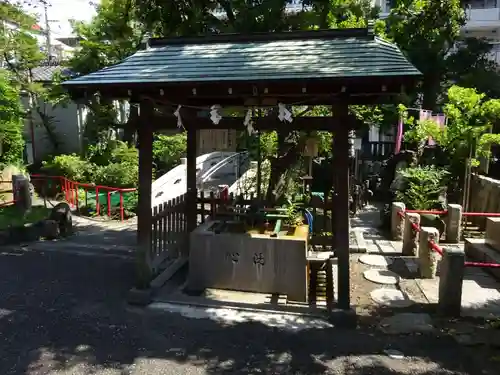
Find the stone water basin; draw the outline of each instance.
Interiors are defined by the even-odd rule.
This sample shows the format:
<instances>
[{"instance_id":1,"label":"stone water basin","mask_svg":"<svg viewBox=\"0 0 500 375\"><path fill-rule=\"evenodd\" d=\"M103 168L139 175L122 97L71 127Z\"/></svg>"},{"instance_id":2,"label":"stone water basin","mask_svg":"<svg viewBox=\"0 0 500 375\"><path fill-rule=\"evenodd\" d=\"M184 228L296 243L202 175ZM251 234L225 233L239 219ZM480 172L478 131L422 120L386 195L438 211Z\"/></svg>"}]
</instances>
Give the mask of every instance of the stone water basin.
<instances>
[{"instance_id":1,"label":"stone water basin","mask_svg":"<svg viewBox=\"0 0 500 375\"><path fill-rule=\"evenodd\" d=\"M307 302L307 250L308 226L304 225L291 229L284 228L276 236L272 237L274 225L269 228L249 228L242 222L231 221L227 222L208 220L190 234L190 245L188 287L191 291L201 291L207 288L223 289L262 293L283 294L287 295L289 300Z\"/></svg>"}]
</instances>

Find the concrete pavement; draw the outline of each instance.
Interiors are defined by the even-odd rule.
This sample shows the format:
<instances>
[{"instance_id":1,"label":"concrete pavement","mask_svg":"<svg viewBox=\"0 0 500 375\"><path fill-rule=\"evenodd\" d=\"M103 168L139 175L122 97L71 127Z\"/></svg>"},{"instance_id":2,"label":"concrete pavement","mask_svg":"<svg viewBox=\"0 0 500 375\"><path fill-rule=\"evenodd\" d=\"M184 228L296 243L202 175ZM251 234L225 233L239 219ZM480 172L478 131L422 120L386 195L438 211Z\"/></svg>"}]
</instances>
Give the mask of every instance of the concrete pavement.
<instances>
[{"instance_id":1,"label":"concrete pavement","mask_svg":"<svg viewBox=\"0 0 500 375\"><path fill-rule=\"evenodd\" d=\"M301 321L303 329L293 329L292 325L273 322L276 317L238 316L221 310L217 314L203 309L189 308L179 311L170 308L146 309L131 308L124 302L127 292L133 283L134 263L126 257L101 256L95 251L81 255L82 243L91 243L81 235L77 239L58 244L43 243L26 246L0 249L0 374L56 375L84 375L229 374L339 374L351 375L370 374L379 375L412 374L424 375L477 374L482 372L462 348L450 338L430 336L389 336L368 328L354 331L345 331L326 325L320 326ZM404 358L387 354L389 349L401 352Z\"/></svg>"}]
</instances>

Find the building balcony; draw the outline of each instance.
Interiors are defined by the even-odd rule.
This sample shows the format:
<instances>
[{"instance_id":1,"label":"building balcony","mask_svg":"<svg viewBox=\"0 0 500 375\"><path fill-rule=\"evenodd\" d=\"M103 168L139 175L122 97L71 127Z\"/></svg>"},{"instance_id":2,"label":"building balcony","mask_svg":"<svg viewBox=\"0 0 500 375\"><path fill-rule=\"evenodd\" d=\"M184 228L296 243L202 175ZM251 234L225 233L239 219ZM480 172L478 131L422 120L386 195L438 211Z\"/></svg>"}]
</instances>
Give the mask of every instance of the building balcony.
<instances>
[{"instance_id":1,"label":"building balcony","mask_svg":"<svg viewBox=\"0 0 500 375\"><path fill-rule=\"evenodd\" d=\"M500 8L486 8L478 9L474 8L470 8L465 11L467 19L467 22L463 29L468 30L466 31L473 30L487 29L494 28L492 29L500 28Z\"/></svg>"},{"instance_id":2,"label":"building balcony","mask_svg":"<svg viewBox=\"0 0 500 375\"><path fill-rule=\"evenodd\" d=\"M464 30L467 31L487 29L493 29L500 28L500 1L492 2L478 0L476 3L471 4L465 9L465 13L467 20ZM379 7L380 11L379 15L381 19L388 17L391 9L391 1L385 0L373 0L372 2L373 6Z\"/></svg>"},{"instance_id":3,"label":"building balcony","mask_svg":"<svg viewBox=\"0 0 500 375\"><path fill-rule=\"evenodd\" d=\"M500 49L494 47L490 52L488 57L492 60L496 62L496 63L500 65Z\"/></svg>"}]
</instances>

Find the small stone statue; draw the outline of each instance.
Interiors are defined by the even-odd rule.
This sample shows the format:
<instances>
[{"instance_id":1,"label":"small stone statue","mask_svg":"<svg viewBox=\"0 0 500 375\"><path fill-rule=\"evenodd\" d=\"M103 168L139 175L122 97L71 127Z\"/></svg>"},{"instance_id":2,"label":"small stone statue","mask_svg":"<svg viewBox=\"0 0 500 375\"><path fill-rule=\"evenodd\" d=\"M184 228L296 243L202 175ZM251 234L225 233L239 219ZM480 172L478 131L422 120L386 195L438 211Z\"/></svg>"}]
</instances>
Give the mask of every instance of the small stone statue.
<instances>
[{"instance_id":1,"label":"small stone statue","mask_svg":"<svg viewBox=\"0 0 500 375\"><path fill-rule=\"evenodd\" d=\"M65 236L69 236L72 232L72 216L70 206L66 202L62 202L53 207L49 219L54 221L58 224L60 235Z\"/></svg>"}]
</instances>

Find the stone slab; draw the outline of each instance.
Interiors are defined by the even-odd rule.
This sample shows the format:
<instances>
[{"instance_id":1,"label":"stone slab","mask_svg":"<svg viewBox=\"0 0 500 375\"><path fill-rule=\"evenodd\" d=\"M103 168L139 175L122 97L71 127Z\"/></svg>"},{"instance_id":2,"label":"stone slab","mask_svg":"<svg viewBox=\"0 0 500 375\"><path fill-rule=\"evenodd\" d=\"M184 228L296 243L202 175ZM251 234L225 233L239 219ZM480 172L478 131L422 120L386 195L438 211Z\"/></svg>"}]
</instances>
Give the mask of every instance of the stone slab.
<instances>
[{"instance_id":1,"label":"stone slab","mask_svg":"<svg viewBox=\"0 0 500 375\"><path fill-rule=\"evenodd\" d=\"M386 267L394 262L391 258L385 257L381 255L370 254L366 254L366 255L361 256L358 261L363 264L372 266L385 267Z\"/></svg>"},{"instance_id":2,"label":"stone slab","mask_svg":"<svg viewBox=\"0 0 500 375\"><path fill-rule=\"evenodd\" d=\"M384 333L391 334L402 334L432 332L434 328L430 314L420 313L400 313L393 316L385 318L380 322L379 327Z\"/></svg>"},{"instance_id":3,"label":"stone slab","mask_svg":"<svg viewBox=\"0 0 500 375\"><path fill-rule=\"evenodd\" d=\"M462 290L462 316L484 317L484 318L500 316L500 284L490 276L485 273L480 274L480 270L476 270L466 269L466 273L464 278ZM426 279L416 280L422 292L430 303L437 303L439 296L439 278L434 279Z\"/></svg>"},{"instance_id":4,"label":"stone slab","mask_svg":"<svg viewBox=\"0 0 500 375\"><path fill-rule=\"evenodd\" d=\"M485 244L500 252L500 217L487 217L486 220L486 225L485 240Z\"/></svg>"},{"instance_id":5,"label":"stone slab","mask_svg":"<svg viewBox=\"0 0 500 375\"><path fill-rule=\"evenodd\" d=\"M412 306L413 302L406 294L399 290L395 289L382 288L371 291L370 295L373 301L381 305L388 307L405 307Z\"/></svg>"},{"instance_id":6,"label":"stone slab","mask_svg":"<svg viewBox=\"0 0 500 375\"><path fill-rule=\"evenodd\" d=\"M403 258L405 265L409 272L413 273L417 273L419 268L418 264L416 260L411 258Z\"/></svg>"},{"instance_id":7,"label":"stone slab","mask_svg":"<svg viewBox=\"0 0 500 375\"><path fill-rule=\"evenodd\" d=\"M486 244L486 240L469 238L465 240L465 253L467 257L479 262L494 263L500 263L500 253L495 250ZM500 268L487 268L486 271L498 280L500 280Z\"/></svg>"},{"instance_id":8,"label":"stone slab","mask_svg":"<svg viewBox=\"0 0 500 375\"><path fill-rule=\"evenodd\" d=\"M371 269L364 272L363 273L364 278L370 281L378 284L387 285L396 285L400 282L400 276L393 272L388 270L376 269Z\"/></svg>"},{"instance_id":9,"label":"stone slab","mask_svg":"<svg viewBox=\"0 0 500 375\"><path fill-rule=\"evenodd\" d=\"M207 221L190 234L190 244L188 289L195 291L201 291L207 288L236 290L250 292L280 294L287 295L289 300L306 302L308 293L307 278L307 239L289 236L282 236L275 238L266 235L242 233L221 233L217 234L209 230L216 222Z\"/></svg>"}]
</instances>

